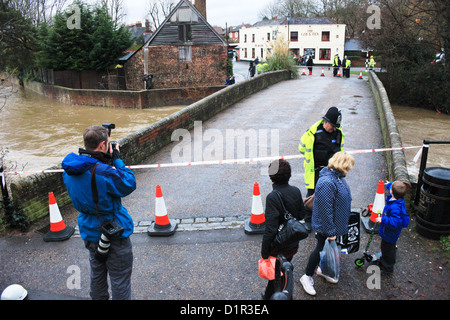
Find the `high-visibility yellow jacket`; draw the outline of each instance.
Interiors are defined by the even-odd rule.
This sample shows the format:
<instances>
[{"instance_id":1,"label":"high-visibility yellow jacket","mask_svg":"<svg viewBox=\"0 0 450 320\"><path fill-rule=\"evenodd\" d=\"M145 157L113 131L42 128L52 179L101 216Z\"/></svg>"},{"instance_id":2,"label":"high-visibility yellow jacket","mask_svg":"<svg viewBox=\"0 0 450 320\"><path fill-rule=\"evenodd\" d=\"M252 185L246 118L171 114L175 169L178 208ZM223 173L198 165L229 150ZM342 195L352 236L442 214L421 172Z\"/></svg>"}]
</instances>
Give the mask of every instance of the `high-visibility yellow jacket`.
<instances>
[{"instance_id":1,"label":"high-visibility yellow jacket","mask_svg":"<svg viewBox=\"0 0 450 320\"><path fill-rule=\"evenodd\" d=\"M345 68L350 68L351 66L351 60L347 59L346 61L346 65Z\"/></svg>"},{"instance_id":2,"label":"high-visibility yellow jacket","mask_svg":"<svg viewBox=\"0 0 450 320\"><path fill-rule=\"evenodd\" d=\"M375 62L373 58L371 58L369 62L369 67L373 68L375 66Z\"/></svg>"},{"instance_id":3,"label":"high-visibility yellow jacket","mask_svg":"<svg viewBox=\"0 0 450 320\"><path fill-rule=\"evenodd\" d=\"M333 60L333 65L331 66L335 67L338 67L339 65L339 57L335 56Z\"/></svg>"},{"instance_id":4,"label":"high-visibility yellow jacket","mask_svg":"<svg viewBox=\"0 0 450 320\"><path fill-rule=\"evenodd\" d=\"M315 174L314 151L313 149L315 140L315 134L319 125L324 123L324 119L322 119L316 123L309 128L301 138L299 146L299 150L301 154L305 156L303 164L305 172L304 174L305 186L308 189L315 189ZM344 151L344 134L341 127L337 128L341 133L341 146L340 144L341 151Z\"/></svg>"}]
</instances>

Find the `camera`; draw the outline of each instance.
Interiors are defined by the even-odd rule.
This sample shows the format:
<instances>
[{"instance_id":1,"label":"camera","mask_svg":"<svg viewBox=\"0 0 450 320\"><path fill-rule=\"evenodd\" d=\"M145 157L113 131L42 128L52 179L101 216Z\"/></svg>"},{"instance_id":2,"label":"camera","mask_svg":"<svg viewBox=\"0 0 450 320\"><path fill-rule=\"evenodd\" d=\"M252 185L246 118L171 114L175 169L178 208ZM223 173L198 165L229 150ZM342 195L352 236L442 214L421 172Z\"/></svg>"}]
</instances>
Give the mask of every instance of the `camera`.
<instances>
[{"instance_id":1,"label":"camera","mask_svg":"<svg viewBox=\"0 0 450 320\"><path fill-rule=\"evenodd\" d=\"M108 136L111 136L111 130L114 129L115 129L115 124L113 123L103 123L102 126L108 130Z\"/></svg>"},{"instance_id":2,"label":"camera","mask_svg":"<svg viewBox=\"0 0 450 320\"><path fill-rule=\"evenodd\" d=\"M111 240L121 236L124 232L124 228L119 225L116 221L112 220L104 220L100 226L102 232L97 249L95 253L95 257L99 260L103 262L107 259L111 242Z\"/></svg>"},{"instance_id":3,"label":"camera","mask_svg":"<svg viewBox=\"0 0 450 320\"><path fill-rule=\"evenodd\" d=\"M108 130L108 135L110 138L111 134L111 130L116 128L116 127L114 123L103 123L102 126ZM111 151L112 153L110 155L111 157L113 153L114 155L114 150L115 150L118 143L116 142L118 141L112 141L110 142L111 146Z\"/></svg>"},{"instance_id":4,"label":"camera","mask_svg":"<svg viewBox=\"0 0 450 320\"><path fill-rule=\"evenodd\" d=\"M97 249L95 252L95 258L102 262L106 261L108 254L110 245L110 241L102 232L98 245Z\"/></svg>"},{"instance_id":5,"label":"camera","mask_svg":"<svg viewBox=\"0 0 450 320\"><path fill-rule=\"evenodd\" d=\"M113 152L115 150L117 145L117 141L113 141L111 142L110 142L112 150Z\"/></svg>"},{"instance_id":6,"label":"camera","mask_svg":"<svg viewBox=\"0 0 450 320\"><path fill-rule=\"evenodd\" d=\"M113 239L118 237L121 236L124 230L115 220L104 220L101 224L101 230L102 234L105 234L108 239Z\"/></svg>"}]
</instances>

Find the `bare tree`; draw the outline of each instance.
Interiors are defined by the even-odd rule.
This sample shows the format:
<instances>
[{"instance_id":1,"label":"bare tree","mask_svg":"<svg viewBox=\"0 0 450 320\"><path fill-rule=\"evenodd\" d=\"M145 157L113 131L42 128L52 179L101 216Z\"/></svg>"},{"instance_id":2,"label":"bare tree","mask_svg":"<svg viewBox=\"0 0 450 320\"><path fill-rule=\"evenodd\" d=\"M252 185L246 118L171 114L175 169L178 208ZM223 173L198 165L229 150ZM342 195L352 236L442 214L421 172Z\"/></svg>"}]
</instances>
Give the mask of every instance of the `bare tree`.
<instances>
[{"instance_id":1,"label":"bare tree","mask_svg":"<svg viewBox=\"0 0 450 320\"><path fill-rule=\"evenodd\" d=\"M276 17L283 18L289 15L292 17L326 17L336 23L347 25L347 35L353 38L359 36L365 27L366 15L366 8L371 0L273 0L273 2L269 3L264 9L260 11L259 15L261 19L265 18L272 19Z\"/></svg>"},{"instance_id":2,"label":"bare tree","mask_svg":"<svg viewBox=\"0 0 450 320\"><path fill-rule=\"evenodd\" d=\"M264 8L259 11L259 16L260 20L267 19L272 20L270 19L274 19L278 17L284 17L282 11L281 13L281 9L280 0L275 0L270 3L267 4Z\"/></svg>"},{"instance_id":3,"label":"bare tree","mask_svg":"<svg viewBox=\"0 0 450 320\"><path fill-rule=\"evenodd\" d=\"M174 1L172 0L150 0L148 4L149 4L148 15L150 18L150 22L154 28L155 29L157 29L166 18L176 5Z\"/></svg>"},{"instance_id":4,"label":"bare tree","mask_svg":"<svg viewBox=\"0 0 450 320\"><path fill-rule=\"evenodd\" d=\"M316 0L274 0L270 3L259 12L259 15L261 19L267 18L272 19L276 18L281 19L289 15L292 17L307 17L316 16L320 15L320 3Z\"/></svg>"},{"instance_id":5,"label":"bare tree","mask_svg":"<svg viewBox=\"0 0 450 320\"><path fill-rule=\"evenodd\" d=\"M11 74L14 74L14 71L10 71L11 73L4 72L0 73L0 114L8 105L8 100L18 91L14 84L14 76ZM7 159L7 155L9 152L8 148L3 146L4 141L0 141L0 168L3 168L5 171L10 170L15 170L20 166L16 161L12 161ZM28 164L24 164L21 169L23 169Z\"/></svg>"},{"instance_id":6,"label":"bare tree","mask_svg":"<svg viewBox=\"0 0 450 320\"><path fill-rule=\"evenodd\" d=\"M109 16L111 17L113 21L115 21L116 25L120 24L120 23L126 16L124 9L124 0L99 0L100 5L106 7L108 11Z\"/></svg>"},{"instance_id":7,"label":"bare tree","mask_svg":"<svg viewBox=\"0 0 450 320\"><path fill-rule=\"evenodd\" d=\"M57 12L62 10L66 6L67 0L9 0L10 6L11 6L21 12L24 17L30 19L36 27L41 22L47 23L51 23L53 17Z\"/></svg>"},{"instance_id":8,"label":"bare tree","mask_svg":"<svg viewBox=\"0 0 450 320\"><path fill-rule=\"evenodd\" d=\"M13 76L12 75L5 72L4 72L0 74L0 113L7 105L7 100L16 92L17 92L12 84L12 80ZM14 73L14 71L11 72Z\"/></svg>"}]
</instances>

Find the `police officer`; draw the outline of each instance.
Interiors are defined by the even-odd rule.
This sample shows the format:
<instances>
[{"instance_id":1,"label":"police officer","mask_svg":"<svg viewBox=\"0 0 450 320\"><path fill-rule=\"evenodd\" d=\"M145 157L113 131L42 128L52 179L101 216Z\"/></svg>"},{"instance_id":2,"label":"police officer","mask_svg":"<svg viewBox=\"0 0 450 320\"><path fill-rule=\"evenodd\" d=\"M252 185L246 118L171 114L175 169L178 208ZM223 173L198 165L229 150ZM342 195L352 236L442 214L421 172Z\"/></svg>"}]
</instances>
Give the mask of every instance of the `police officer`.
<instances>
[{"instance_id":1,"label":"police officer","mask_svg":"<svg viewBox=\"0 0 450 320\"><path fill-rule=\"evenodd\" d=\"M343 77L349 78L350 77L350 73L351 61L347 56L346 54L343 61L342 60L343 70Z\"/></svg>"},{"instance_id":2,"label":"police officer","mask_svg":"<svg viewBox=\"0 0 450 320\"><path fill-rule=\"evenodd\" d=\"M339 68L340 68L341 64L341 61L338 55L339 54L336 54L333 59L333 65L332 63L333 69L333 76L336 76Z\"/></svg>"},{"instance_id":3,"label":"police officer","mask_svg":"<svg viewBox=\"0 0 450 320\"><path fill-rule=\"evenodd\" d=\"M301 138L299 146L300 153L305 156L304 161L304 177L307 193L306 197L313 195L315 191L315 186L319 177L320 170L328 165L328 161L336 152L344 150L344 134L341 127L342 113L337 107L330 107L324 117L309 128ZM311 232L311 219L312 211L305 208L305 227Z\"/></svg>"},{"instance_id":4,"label":"police officer","mask_svg":"<svg viewBox=\"0 0 450 320\"><path fill-rule=\"evenodd\" d=\"M372 70L375 66L376 63L373 56L371 56L369 62L369 70Z\"/></svg>"}]
</instances>

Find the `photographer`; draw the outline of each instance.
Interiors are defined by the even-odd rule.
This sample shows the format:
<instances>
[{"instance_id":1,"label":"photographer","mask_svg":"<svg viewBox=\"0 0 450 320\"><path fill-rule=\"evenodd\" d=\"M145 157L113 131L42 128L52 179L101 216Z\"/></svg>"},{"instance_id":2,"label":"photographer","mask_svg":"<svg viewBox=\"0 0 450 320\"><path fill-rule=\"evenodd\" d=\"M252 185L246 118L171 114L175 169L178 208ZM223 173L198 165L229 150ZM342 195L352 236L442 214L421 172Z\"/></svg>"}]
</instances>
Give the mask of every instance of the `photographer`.
<instances>
[{"instance_id":1,"label":"photographer","mask_svg":"<svg viewBox=\"0 0 450 320\"><path fill-rule=\"evenodd\" d=\"M86 129L83 136L85 149L79 149L79 154L72 153L66 156L62 163L64 171L63 178L74 207L79 211L78 222L81 237L90 253L91 279L90 295L92 299L109 299L107 277L109 273L113 300L131 300L131 278L133 257L132 246L129 236L133 233L133 221L126 208L121 205L121 198L131 194L136 188L136 180L132 171L126 167L120 157L119 147L117 143L111 143L109 136L113 123L102 126L92 126Z\"/></svg>"}]
</instances>

